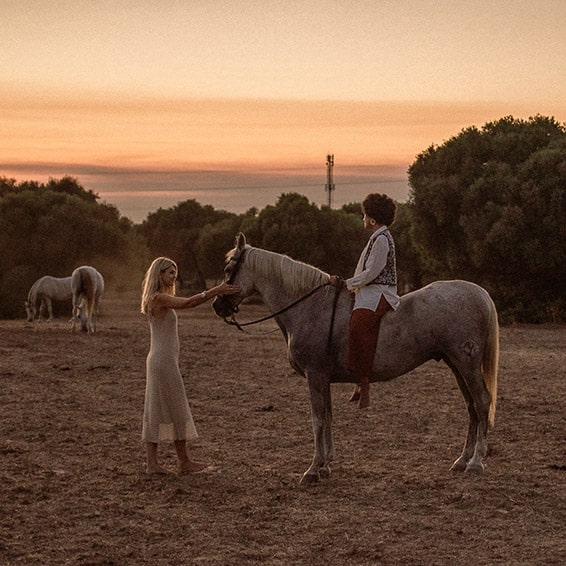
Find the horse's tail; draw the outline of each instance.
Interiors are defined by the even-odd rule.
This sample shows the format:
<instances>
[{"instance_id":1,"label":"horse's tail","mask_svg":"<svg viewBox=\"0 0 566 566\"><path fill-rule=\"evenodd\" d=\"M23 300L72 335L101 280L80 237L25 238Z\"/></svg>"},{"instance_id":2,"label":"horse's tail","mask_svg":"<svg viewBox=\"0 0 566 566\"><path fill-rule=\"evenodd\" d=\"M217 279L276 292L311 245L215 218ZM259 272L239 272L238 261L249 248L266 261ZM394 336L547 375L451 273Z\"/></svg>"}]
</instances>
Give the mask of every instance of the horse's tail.
<instances>
[{"instance_id":1,"label":"horse's tail","mask_svg":"<svg viewBox=\"0 0 566 566\"><path fill-rule=\"evenodd\" d=\"M93 311L95 299L95 295L94 282L93 278L90 274L86 269L80 269L81 281L81 289L84 294L86 301L86 312L88 317L90 317Z\"/></svg>"},{"instance_id":2,"label":"horse's tail","mask_svg":"<svg viewBox=\"0 0 566 566\"><path fill-rule=\"evenodd\" d=\"M499 353L499 328L497 312L492 299L488 296L489 302L489 309L488 332L482 363L482 372L486 386L491 397L489 413L489 424L492 429L494 427L497 399L497 381Z\"/></svg>"}]
</instances>

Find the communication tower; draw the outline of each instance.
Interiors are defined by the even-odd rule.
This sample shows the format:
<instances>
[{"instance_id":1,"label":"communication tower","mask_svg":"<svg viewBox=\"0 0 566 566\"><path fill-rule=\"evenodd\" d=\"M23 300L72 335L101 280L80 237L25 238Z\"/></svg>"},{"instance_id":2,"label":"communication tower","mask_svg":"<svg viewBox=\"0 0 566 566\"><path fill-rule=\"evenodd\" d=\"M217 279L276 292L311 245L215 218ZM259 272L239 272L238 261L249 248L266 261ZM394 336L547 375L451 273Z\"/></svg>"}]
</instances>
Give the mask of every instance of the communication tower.
<instances>
[{"instance_id":1,"label":"communication tower","mask_svg":"<svg viewBox=\"0 0 566 566\"><path fill-rule=\"evenodd\" d=\"M332 206L332 193L335 189L333 178L334 154L328 154L326 159L327 173L327 182L324 190L328 192L328 207L331 208Z\"/></svg>"}]
</instances>

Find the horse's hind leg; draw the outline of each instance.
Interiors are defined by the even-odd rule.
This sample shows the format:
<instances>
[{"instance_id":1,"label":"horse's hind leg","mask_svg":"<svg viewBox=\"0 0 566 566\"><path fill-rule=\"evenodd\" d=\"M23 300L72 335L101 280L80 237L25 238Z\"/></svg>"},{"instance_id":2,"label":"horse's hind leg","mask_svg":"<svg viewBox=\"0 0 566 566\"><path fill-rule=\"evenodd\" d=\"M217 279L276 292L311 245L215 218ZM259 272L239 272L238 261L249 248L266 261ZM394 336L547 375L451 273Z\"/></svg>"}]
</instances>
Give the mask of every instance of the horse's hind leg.
<instances>
[{"instance_id":1,"label":"horse's hind leg","mask_svg":"<svg viewBox=\"0 0 566 566\"><path fill-rule=\"evenodd\" d=\"M98 295L95 301L94 308L92 314L92 318L93 332L96 332L97 328L97 320L99 311L100 297Z\"/></svg>"},{"instance_id":2,"label":"horse's hind leg","mask_svg":"<svg viewBox=\"0 0 566 566\"><path fill-rule=\"evenodd\" d=\"M484 383L481 371L477 370L471 370L464 376L453 364L448 363L454 374L467 406L469 417L467 437L461 456L452 464L451 471L463 471L484 472L483 459L487 452L487 434L490 397Z\"/></svg>"},{"instance_id":3,"label":"horse's hind leg","mask_svg":"<svg viewBox=\"0 0 566 566\"><path fill-rule=\"evenodd\" d=\"M474 374L474 379L469 385L475 408L477 417L477 428L475 449L472 458L468 461L465 472L484 472L483 458L487 455L487 441L489 421L489 413L491 398L484 381L481 371L478 369Z\"/></svg>"},{"instance_id":4,"label":"horse's hind leg","mask_svg":"<svg viewBox=\"0 0 566 566\"><path fill-rule=\"evenodd\" d=\"M330 384L328 380L323 376L318 375L308 377L311 400L312 419L314 438L314 454L312 464L303 475L301 482L303 484L309 484L317 481L321 478L327 478L330 474L330 463L334 456L331 425L332 425L332 414Z\"/></svg>"},{"instance_id":5,"label":"horse's hind leg","mask_svg":"<svg viewBox=\"0 0 566 566\"><path fill-rule=\"evenodd\" d=\"M75 294L73 294L72 301L72 314L70 322L71 324L72 331L75 331L76 326L78 319L78 311L79 297Z\"/></svg>"},{"instance_id":6,"label":"horse's hind leg","mask_svg":"<svg viewBox=\"0 0 566 566\"><path fill-rule=\"evenodd\" d=\"M41 296L38 312L37 320L40 322L42 317L46 317L46 312L47 308L46 307L47 303L45 298Z\"/></svg>"}]
</instances>

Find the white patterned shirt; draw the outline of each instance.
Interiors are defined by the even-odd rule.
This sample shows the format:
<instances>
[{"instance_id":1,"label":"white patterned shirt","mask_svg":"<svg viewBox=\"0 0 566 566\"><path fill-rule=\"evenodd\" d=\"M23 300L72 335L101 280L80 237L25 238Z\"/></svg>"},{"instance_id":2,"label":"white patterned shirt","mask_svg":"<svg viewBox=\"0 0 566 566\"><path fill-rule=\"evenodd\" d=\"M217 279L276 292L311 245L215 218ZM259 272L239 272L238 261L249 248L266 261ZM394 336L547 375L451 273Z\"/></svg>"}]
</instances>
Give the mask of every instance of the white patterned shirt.
<instances>
[{"instance_id":1,"label":"white patterned shirt","mask_svg":"<svg viewBox=\"0 0 566 566\"><path fill-rule=\"evenodd\" d=\"M389 251L389 244L386 238L377 238L380 234L387 230L387 226L382 226L372 234L360 256L354 275L345 281L347 288L355 293L354 309L364 308L375 311L383 295L393 310L397 309L400 301L396 285L386 285L372 283L375 279L385 268ZM371 251L366 259L367 250L371 247Z\"/></svg>"}]
</instances>

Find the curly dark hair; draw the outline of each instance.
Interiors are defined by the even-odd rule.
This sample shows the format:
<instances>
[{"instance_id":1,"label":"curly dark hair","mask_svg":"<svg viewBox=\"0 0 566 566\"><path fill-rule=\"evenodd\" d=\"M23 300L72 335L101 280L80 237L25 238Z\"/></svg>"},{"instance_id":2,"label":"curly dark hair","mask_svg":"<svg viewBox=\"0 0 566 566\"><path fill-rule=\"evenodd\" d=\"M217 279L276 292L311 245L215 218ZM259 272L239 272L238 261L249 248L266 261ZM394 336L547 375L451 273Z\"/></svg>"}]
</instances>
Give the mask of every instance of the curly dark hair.
<instances>
[{"instance_id":1,"label":"curly dark hair","mask_svg":"<svg viewBox=\"0 0 566 566\"><path fill-rule=\"evenodd\" d=\"M362 204L362 209L368 217L372 218L378 223L388 226L392 225L395 219L396 209L396 205L395 201L385 194L374 193L367 195Z\"/></svg>"}]
</instances>

